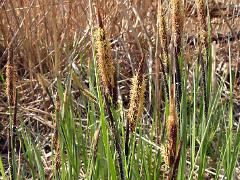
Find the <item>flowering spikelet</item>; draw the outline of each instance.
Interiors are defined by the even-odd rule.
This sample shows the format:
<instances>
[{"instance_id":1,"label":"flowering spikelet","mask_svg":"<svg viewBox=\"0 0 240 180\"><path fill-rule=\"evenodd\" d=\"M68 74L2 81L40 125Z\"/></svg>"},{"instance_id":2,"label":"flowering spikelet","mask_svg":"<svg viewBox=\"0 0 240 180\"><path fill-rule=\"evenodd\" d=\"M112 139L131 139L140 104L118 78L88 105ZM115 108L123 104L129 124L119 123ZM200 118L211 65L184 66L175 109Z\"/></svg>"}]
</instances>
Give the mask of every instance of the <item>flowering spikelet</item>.
<instances>
[{"instance_id":1,"label":"flowering spikelet","mask_svg":"<svg viewBox=\"0 0 240 180\"><path fill-rule=\"evenodd\" d=\"M143 112L144 102L144 96L146 89L146 83L144 77L141 82L139 75L135 75L132 80L132 85L130 93L130 105L128 113L129 122L131 130L133 133L135 130L136 124L139 119L140 119Z\"/></svg>"},{"instance_id":2,"label":"flowering spikelet","mask_svg":"<svg viewBox=\"0 0 240 180\"><path fill-rule=\"evenodd\" d=\"M167 149L167 161L166 163L171 166L173 165L177 154L176 149L178 134L178 123L177 119L175 103L174 90L173 86L172 85L170 99L169 115L167 123L167 136L168 140Z\"/></svg>"},{"instance_id":3,"label":"flowering spikelet","mask_svg":"<svg viewBox=\"0 0 240 180\"><path fill-rule=\"evenodd\" d=\"M8 61L6 67L6 93L9 105L10 106L14 106L14 104L16 100L16 90L17 76L15 63L13 61L12 52L9 52L8 55Z\"/></svg>"},{"instance_id":4,"label":"flowering spikelet","mask_svg":"<svg viewBox=\"0 0 240 180\"><path fill-rule=\"evenodd\" d=\"M143 112L144 104L144 97L146 89L146 82L145 77L143 73L143 69L144 59L143 57L140 63L137 75L135 75L132 79L132 86L130 92L130 106L128 111L128 115L129 125L132 132L134 132L138 121L141 117Z\"/></svg>"},{"instance_id":5,"label":"flowering spikelet","mask_svg":"<svg viewBox=\"0 0 240 180\"><path fill-rule=\"evenodd\" d=\"M99 27L96 32L96 41L97 53L98 57L97 61L99 73L101 77L102 84L104 91L104 92L107 96L112 98L114 103L116 103L117 96L116 77L116 72L114 64L112 57L110 43L106 38L106 33L102 23L100 15L98 15L99 25Z\"/></svg>"}]
</instances>

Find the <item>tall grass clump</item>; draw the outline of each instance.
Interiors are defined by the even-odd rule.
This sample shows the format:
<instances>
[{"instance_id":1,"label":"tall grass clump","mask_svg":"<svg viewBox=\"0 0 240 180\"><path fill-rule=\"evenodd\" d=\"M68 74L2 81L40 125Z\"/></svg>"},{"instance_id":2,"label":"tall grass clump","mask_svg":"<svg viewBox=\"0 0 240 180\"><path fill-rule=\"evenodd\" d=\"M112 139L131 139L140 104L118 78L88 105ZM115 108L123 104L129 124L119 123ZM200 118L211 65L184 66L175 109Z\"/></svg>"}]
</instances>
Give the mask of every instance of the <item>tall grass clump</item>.
<instances>
[{"instance_id":1,"label":"tall grass clump","mask_svg":"<svg viewBox=\"0 0 240 180\"><path fill-rule=\"evenodd\" d=\"M239 125L239 97L233 86L239 80L233 75L239 66L237 42L229 34L217 37L229 29L239 31L236 21L239 16L232 13L226 18L218 17L232 8L232 4L216 4L201 0L188 1L178 0L170 0L146 1L142 0L126 1L115 0L111 1L73 0L69 1L25 0L4 0L0 4L0 74L0 179L85 179L89 180L102 179L142 179L150 180L167 179L172 180L237 179L239 164L240 136ZM212 67L212 58L217 66L220 60L228 70L223 76L219 67ZM212 52L211 44L214 39L216 43ZM151 62L155 52L155 63ZM156 77L152 83L152 77Z\"/></svg>"},{"instance_id":2,"label":"tall grass clump","mask_svg":"<svg viewBox=\"0 0 240 180\"><path fill-rule=\"evenodd\" d=\"M99 11L97 11L98 24L99 26L97 30L96 36L97 56L98 71L101 78L103 92L106 105L107 112L109 117L108 118L109 126L112 134L116 152L117 152L118 158L118 165L121 177L121 179L125 179L125 175L124 168L122 152L121 141L118 130L116 125L117 121L115 119L114 121L114 116L112 110L112 108L116 108L117 106L117 100L118 96L117 89L116 72L111 53L111 49L109 41L106 38L106 34L101 17Z\"/></svg>"}]
</instances>

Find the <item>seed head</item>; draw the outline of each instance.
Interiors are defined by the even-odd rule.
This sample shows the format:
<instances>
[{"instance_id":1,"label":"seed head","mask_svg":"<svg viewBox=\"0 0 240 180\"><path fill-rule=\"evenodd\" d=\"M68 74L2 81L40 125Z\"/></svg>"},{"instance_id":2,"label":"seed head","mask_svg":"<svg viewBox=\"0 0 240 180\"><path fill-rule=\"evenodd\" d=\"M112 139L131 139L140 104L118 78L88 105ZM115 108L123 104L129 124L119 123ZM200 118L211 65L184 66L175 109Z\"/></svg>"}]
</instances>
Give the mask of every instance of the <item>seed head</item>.
<instances>
[{"instance_id":1,"label":"seed head","mask_svg":"<svg viewBox=\"0 0 240 180\"><path fill-rule=\"evenodd\" d=\"M159 30L159 34L160 44L163 49L163 51L167 52L168 42L167 38L166 23L163 12L163 7L160 5L159 4L158 11L158 20Z\"/></svg>"},{"instance_id":2,"label":"seed head","mask_svg":"<svg viewBox=\"0 0 240 180\"><path fill-rule=\"evenodd\" d=\"M207 25L206 18L207 16L206 11L206 7L204 1L205 0L195 0L196 6L197 6L198 18L200 25L201 29L199 33L200 37L200 44L201 46L206 45L207 41Z\"/></svg>"},{"instance_id":3,"label":"seed head","mask_svg":"<svg viewBox=\"0 0 240 180\"><path fill-rule=\"evenodd\" d=\"M142 115L144 106L144 95L146 90L146 86L145 77L142 77L142 80L139 75L137 75L133 77L132 81L132 85L130 93L130 106L128 112L128 116L130 127L132 132L134 132L136 127L137 122L138 122Z\"/></svg>"},{"instance_id":4,"label":"seed head","mask_svg":"<svg viewBox=\"0 0 240 180\"><path fill-rule=\"evenodd\" d=\"M181 8L181 0L171 0L171 5L172 9L171 10L172 14L171 12L172 18L171 16L172 22L172 29L174 45L175 47L179 47L181 44L181 37L183 26L183 20Z\"/></svg>"},{"instance_id":5,"label":"seed head","mask_svg":"<svg viewBox=\"0 0 240 180\"><path fill-rule=\"evenodd\" d=\"M16 100L16 91L17 75L16 68L15 63L14 63L12 58L13 58L11 53L13 52L9 52L7 65L6 66L6 93L9 105L9 106L13 106Z\"/></svg>"},{"instance_id":6,"label":"seed head","mask_svg":"<svg viewBox=\"0 0 240 180\"><path fill-rule=\"evenodd\" d=\"M101 78L102 84L104 91L107 96L108 97L112 97L110 98L116 99L117 95L116 86L116 81L115 68L111 53L111 49L110 44L108 40L106 40L105 31L104 29L99 27L96 32L96 43L97 51L98 59L97 57L98 70Z\"/></svg>"}]
</instances>

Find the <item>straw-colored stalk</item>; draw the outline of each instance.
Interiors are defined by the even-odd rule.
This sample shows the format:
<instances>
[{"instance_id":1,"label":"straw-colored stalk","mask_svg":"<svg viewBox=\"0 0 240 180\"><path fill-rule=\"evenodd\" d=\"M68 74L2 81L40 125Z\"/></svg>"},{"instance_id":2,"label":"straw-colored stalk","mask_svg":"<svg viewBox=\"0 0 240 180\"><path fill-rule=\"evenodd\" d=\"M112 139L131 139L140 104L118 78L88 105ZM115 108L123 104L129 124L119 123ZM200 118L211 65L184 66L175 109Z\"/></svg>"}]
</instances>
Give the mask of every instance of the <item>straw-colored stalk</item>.
<instances>
[{"instance_id":1,"label":"straw-colored stalk","mask_svg":"<svg viewBox=\"0 0 240 180\"><path fill-rule=\"evenodd\" d=\"M134 132L136 127L137 122L141 119L143 111L144 105L144 95L146 90L146 86L145 77L137 74L132 79L132 85L130 93L130 106L128 112L129 125L132 132Z\"/></svg>"}]
</instances>

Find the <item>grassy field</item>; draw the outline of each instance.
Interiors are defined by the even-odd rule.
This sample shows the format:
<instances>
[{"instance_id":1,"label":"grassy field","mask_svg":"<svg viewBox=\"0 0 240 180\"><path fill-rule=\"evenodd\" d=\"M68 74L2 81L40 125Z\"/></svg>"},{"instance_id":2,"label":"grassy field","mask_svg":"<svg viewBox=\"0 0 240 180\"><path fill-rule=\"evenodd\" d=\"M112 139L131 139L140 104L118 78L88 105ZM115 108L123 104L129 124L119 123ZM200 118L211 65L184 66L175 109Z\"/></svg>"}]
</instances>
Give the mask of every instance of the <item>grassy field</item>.
<instances>
[{"instance_id":1,"label":"grassy field","mask_svg":"<svg viewBox=\"0 0 240 180\"><path fill-rule=\"evenodd\" d=\"M60 0L1 0L0 5L0 174L1 179L94 179L167 179L171 180L198 179L240 179L240 160L238 156L240 149L240 132L239 128L240 112L240 67L239 63L240 47L240 0L195 0L190 1L180 0L129 0L125 1L115 0L111 1L103 0Z\"/></svg>"}]
</instances>

